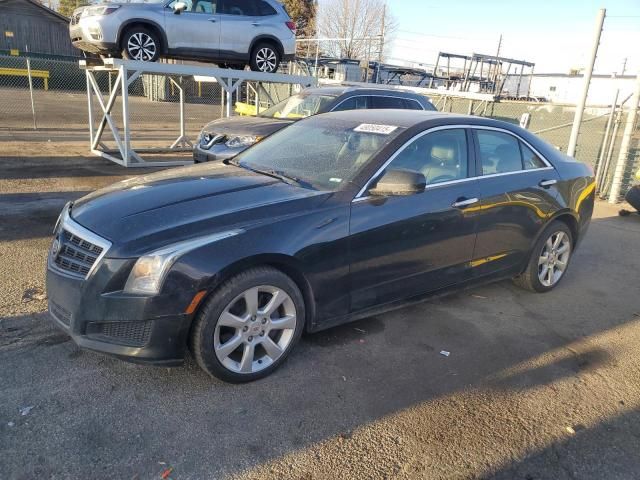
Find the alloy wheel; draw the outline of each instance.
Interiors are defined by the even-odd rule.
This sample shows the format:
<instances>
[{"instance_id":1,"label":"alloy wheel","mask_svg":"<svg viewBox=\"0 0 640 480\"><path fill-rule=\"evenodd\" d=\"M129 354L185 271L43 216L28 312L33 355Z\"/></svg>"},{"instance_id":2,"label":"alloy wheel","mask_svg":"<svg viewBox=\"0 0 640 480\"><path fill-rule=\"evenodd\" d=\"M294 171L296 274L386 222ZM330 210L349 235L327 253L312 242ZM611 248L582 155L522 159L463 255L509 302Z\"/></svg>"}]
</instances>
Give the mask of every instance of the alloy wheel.
<instances>
[{"instance_id":1,"label":"alloy wheel","mask_svg":"<svg viewBox=\"0 0 640 480\"><path fill-rule=\"evenodd\" d=\"M265 285L250 288L238 296L227 305L218 319L214 334L214 349L217 359L231 372L247 374L259 372L277 361L285 352L293 339L297 323L296 309L293 301L287 293L274 286Z\"/></svg>"},{"instance_id":2,"label":"alloy wheel","mask_svg":"<svg viewBox=\"0 0 640 480\"><path fill-rule=\"evenodd\" d=\"M156 44L153 38L147 34L142 32L137 32L130 36L127 45L127 50L132 59L143 61L150 61L156 54L157 49Z\"/></svg>"},{"instance_id":3,"label":"alloy wheel","mask_svg":"<svg viewBox=\"0 0 640 480\"><path fill-rule=\"evenodd\" d=\"M277 67L277 56L275 52L271 49L266 47L262 47L256 54L256 64L260 71L270 73L275 71Z\"/></svg>"},{"instance_id":4,"label":"alloy wheel","mask_svg":"<svg viewBox=\"0 0 640 480\"><path fill-rule=\"evenodd\" d=\"M564 231L558 231L549 236L543 247L538 264L538 277L541 283L546 287L554 286L560 279L567 268L571 251L571 244L569 236Z\"/></svg>"}]
</instances>

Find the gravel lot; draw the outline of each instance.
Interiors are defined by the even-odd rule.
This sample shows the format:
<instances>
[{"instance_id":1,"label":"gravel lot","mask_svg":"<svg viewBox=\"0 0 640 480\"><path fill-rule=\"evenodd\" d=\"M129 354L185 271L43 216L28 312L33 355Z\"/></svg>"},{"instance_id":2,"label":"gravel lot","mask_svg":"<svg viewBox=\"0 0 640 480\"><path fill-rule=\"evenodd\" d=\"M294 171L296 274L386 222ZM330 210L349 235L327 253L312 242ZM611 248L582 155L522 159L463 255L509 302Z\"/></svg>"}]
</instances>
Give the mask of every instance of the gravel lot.
<instances>
[{"instance_id":1,"label":"gravel lot","mask_svg":"<svg viewBox=\"0 0 640 480\"><path fill-rule=\"evenodd\" d=\"M138 366L79 349L50 323L43 294L45 260L51 228L62 205L70 199L134 173L86 155L87 141L81 134L49 132L52 142L29 141L29 133L0 131L0 414L0 479L63 478L158 479L171 468L170 479L233 478L292 478L296 479L363 478L635 479L640 475L640 258L638 251L640 216L618 217L616 208L598 203L592 227L561 286L550 294L534 295L503 282L421 304L303 338L288 362L270 378L236 387L211 380L189 359L183 368L169 369Z\"/></svg>"}]
</instances>

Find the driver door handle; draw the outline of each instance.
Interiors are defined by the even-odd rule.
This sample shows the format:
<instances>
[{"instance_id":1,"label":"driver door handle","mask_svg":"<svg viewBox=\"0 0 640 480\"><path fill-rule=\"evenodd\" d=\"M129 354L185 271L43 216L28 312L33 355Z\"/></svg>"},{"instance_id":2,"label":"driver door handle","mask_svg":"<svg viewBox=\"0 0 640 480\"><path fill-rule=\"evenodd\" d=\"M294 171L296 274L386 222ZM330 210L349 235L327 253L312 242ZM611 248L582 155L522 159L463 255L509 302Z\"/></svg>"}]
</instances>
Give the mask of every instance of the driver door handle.
<instances>
[{"instance_id":1,"label":"driver door handle","mask_svg":"<svg viewBox=\"0 0 640 480\"><path fill-rule=\"evenodd\" d=\"M259 26L261 26L261 23L257 22L252 22L252 25L256 27Z\"/></svg>"},{"instance_id":2,"label":"driver door handle","mask_svg":"<svg viewBox=\"0 0 640 480\"><path fill-rule=\"evenodd\" d=\"M544 188L548 188L553 185L557 183L557 180L553 179L549 180L543 180L539 182L539 186Z\"/></svg>"},{"instance_id":3,"label":"driver door handle","mask_svg":"<svg viewBox=\"0 0 640 480\"><path fill-rule=\"evenodd\" d=\"M467 199L465 198L461 198L452 204L453 209L454 208L464 208L473 204L477 203L479 200L478 198L471 198Z\"/></svg>"}]
</instances>

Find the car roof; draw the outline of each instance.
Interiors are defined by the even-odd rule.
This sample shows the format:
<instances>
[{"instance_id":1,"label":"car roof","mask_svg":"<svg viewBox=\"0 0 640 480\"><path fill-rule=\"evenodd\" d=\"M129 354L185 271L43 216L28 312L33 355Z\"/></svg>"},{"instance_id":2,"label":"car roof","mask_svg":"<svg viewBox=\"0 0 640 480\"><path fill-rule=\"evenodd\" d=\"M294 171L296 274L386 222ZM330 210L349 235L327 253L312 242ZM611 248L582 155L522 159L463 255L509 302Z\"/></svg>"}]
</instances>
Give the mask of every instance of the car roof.
<instances>
[{"instance_id":1,"label":"car roof","mask_svg":"<svg viewBox=\"0 0 640 480\"><path fill-rule=\"evenodd\" d=\"M324 86L307 88L303 91L306 93L315 93L320 94L335 95L337 96L352 92L372 94L388 94L393 93L399 96L422 96L411 91L395 88L385 88L374 85L370 87L343 85L337 85L335 86ZM429 99L423 96L427 100Z\"/></svg>"},{"instance_id":2,"label":"car roof","mask_svg":"<svg viewBox=\"0 0 640 480\"><path fill-rule=\"evenodd\" d=\"M367 123L397 126L403 128L409 128L422 125L429 128L442 125L473 125L493 127L509 130L522 135L523 129L511 123L493 119L469 115L446 113L436 111L395 109L360 109L326 113L313 116L308 118L321 117L356 123Z\"/></svg>"}]
</instances>

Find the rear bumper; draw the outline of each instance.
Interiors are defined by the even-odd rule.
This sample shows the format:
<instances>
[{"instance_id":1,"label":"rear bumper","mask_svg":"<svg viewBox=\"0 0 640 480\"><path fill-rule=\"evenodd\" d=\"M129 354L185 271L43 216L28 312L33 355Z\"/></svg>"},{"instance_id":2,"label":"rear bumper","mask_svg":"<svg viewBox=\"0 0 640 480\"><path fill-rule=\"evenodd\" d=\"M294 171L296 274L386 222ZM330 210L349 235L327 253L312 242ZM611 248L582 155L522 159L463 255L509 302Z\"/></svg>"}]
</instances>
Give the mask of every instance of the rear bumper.
<instances>
[{"instance_id":1,"label":"rear bumper","mask_svg":"<svg viewBox=\"0 0 640 480\"><path fill-rule=\"evenodd\" d=\"M56 326L69 334L76 344L80 347L104 353L129 361L167 366L179 365L183 362L191 320L191 317L183 313L163 314L172 310L167 306L171 304L176 310L174 300L160 296L128 296L118 292L100 295L96 293L98 287L107 276L101 267L88 281L67 276L48 267L46 279L50 314Z\"/></svg>"}]
</instances>

